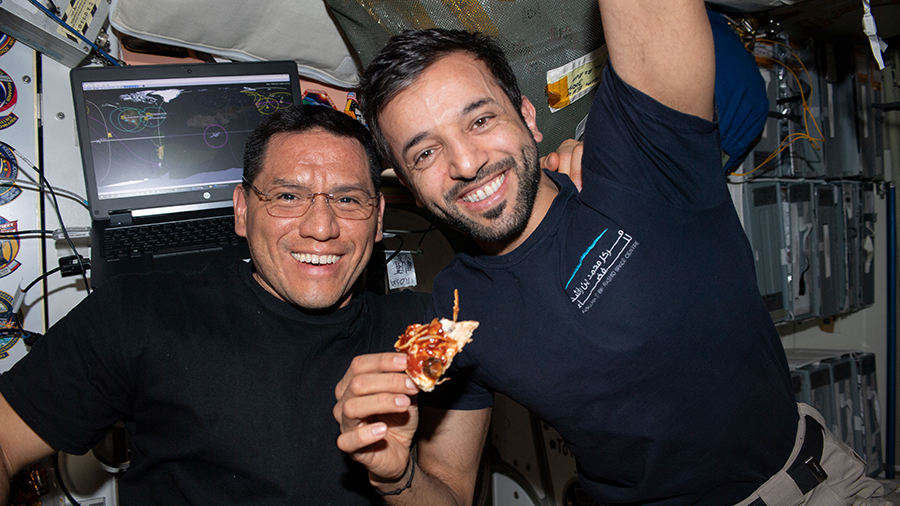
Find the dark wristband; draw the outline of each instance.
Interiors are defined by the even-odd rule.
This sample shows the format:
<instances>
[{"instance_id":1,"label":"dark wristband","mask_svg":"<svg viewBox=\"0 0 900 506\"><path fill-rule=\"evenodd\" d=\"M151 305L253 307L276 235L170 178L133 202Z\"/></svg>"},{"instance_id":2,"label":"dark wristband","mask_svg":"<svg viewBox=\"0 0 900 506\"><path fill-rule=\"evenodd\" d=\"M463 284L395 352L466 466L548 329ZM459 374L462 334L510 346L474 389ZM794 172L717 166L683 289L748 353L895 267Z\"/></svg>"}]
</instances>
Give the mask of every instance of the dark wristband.
<instances>
[{"instance_id":1,"label":"dark wristband","mask_svg":"<svg viewBox=\"0 0 900 506\"><path fill-rule=\"evenodd\" d=\"M410 463L411 469L409 478L406 484L402 487L392 491L387 492L383 492L377 489L374 491L381 496L397 495L405 490L410 488L414 477L416 464L414 452L410 452Z\"/></svg>"}]
</instances>

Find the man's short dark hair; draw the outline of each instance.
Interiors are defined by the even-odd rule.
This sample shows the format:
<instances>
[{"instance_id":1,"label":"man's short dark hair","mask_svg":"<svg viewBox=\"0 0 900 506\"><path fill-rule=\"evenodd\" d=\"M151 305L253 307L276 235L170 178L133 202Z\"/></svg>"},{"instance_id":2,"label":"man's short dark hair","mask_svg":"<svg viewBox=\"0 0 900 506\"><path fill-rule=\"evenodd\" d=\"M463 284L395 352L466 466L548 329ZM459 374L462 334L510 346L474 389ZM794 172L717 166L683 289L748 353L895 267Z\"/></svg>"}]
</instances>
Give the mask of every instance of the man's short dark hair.
<instances>
[{"instance_id":1,"label":"man's short dark hair","mask_svg":"<svg viewBox=\"0 0 900 506\"><path fill-rule=\"evenodd\" d=\"M321 131L340 137L354 139L362 146L368 162L372 181L376 192L380 190L382 166L375 145L366 127L346 114L325 106L302 104L296 104L284 109L280 110L263 120L253 131L248 138L244 154L243 177L252 183L263 168L262 163L270 140L274 135L282 133L301 133L315 131Z\"/></svg>"},{"instance_id":2,"label":"man's short dark hair","mask_svg":"<svg viewBox=\"0 0 900 506\"><path fill-rule=\"evenodd\" d=\"M513 105L517 114L521 117L522 98L515 75L501 48L493 39L480 33L473 33L460 30L435 29L407 30L393 37L369 64L360 80L358 95L362 112L383 156L390 161L395 169L402 169L387 143L379 124L379 115L383 108L399 93L409 86L430 66L442 57L458 52L467 53L484 63Z\"/></svg>"}]
</instances>

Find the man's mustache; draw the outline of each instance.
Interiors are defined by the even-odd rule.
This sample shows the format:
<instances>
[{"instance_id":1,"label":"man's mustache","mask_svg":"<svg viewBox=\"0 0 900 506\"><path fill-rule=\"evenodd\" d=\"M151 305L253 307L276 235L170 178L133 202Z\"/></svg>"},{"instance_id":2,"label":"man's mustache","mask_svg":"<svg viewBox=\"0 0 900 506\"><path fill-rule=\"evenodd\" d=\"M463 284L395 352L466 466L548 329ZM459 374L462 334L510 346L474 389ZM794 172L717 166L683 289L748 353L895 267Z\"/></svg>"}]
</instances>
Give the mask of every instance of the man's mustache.
<instances>
[{"instance_id":1,"label":"man's mustache","mask_svg":"<svg viewBox=\"0 0 900 506\"><path fill-rule=\"evenodd\" d=\"M494 178L500 173L516 166L516 162L514 158L510 156L492 164L484 166L480 168L473 179L469 181L459 181L451 190L446 193L445 200L448 204L452 204L456 197L467 188L478 186Z\"/></svg>"}]
</instances>

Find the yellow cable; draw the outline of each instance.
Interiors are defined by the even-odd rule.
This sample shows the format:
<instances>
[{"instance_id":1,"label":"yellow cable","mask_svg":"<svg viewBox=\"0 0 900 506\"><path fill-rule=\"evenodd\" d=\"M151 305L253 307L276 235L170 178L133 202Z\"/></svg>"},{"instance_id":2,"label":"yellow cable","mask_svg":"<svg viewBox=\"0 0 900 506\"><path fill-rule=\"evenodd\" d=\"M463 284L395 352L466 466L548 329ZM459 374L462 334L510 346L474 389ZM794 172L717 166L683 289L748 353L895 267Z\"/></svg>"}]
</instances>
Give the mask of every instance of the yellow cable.
<instances>
[{"instance_id":1,"label":"yellow cable","mask_svg":"<svg viewBox=\"0 0 900 506\"><path fill-rule=\"evenodd\" d=\"M819 151L820 147L819 142L825 142L824 137L814 116L811 112L808 101L812 96L812 79L807 69L799 57L785 44L772 40L759 38L758 41L784 46L793 57L800 65L810 82L810 96L806 97L803 91L802 84L796 73L785 63L773 58L762 56L758 56L758 58L771 61L782 65L795 79L797 83L801 98L803 110L803 120L805 133L797 133L791 134L782 139L778 150L772 153L754 169L745 173L736 174L732 173L731 175L739 177L748 175L763 167L773 159L785 149L798 140L804 139L809 141L814 150ZM812 137L809 133L809 118L811 118L814 127L819 136L818 138Z\"/></svg>"}]
</instances>

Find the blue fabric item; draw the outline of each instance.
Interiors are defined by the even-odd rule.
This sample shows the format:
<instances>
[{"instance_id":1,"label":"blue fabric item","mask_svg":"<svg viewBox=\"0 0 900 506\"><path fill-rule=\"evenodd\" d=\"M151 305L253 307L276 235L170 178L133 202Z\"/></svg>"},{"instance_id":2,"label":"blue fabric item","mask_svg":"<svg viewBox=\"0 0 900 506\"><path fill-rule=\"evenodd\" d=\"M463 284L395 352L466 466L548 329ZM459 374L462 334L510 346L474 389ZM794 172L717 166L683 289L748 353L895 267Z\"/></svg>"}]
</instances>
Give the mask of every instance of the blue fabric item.
<instances>
[{"instance_id":1,"label":"blue fabric item","mask_svg":"<svg viewBox=\"0 0 900 506\"><path fill-rule=\"evenodd\" d=\"M434 281L435 308L452 308L453 289L459 289L460 319L481 321L472 341L455 359L447 381L428 396L420 395L420 404L476 410L491 405L491 392L501 391L558 430L577 460L581 485L604 505L633 504L716 506L738 503L783 466L793 446L798 416L783 346L758 291L752 253L722 177L717 124L670 109L623 82L608 66L588 119L584 149L584 190L579 194L566 176L549 173L561 190L537 229L516 250L498 257L460 253Z\"/></svg>"},{"instance_id":2,"label":"blue fabric item","mask_svg":"<svg viewBox=\"0 0 900 506\"><path fill-rule=\"evenodd\" d=\"M741 40L721 14L707 10L711 25L715 44L715 58L716 70L715 91L722 150L730 156L724 167L726 172L730 172L740 163L764 128L769 106L765 84L752 54L746 49Z\"/></svg>"}]
</instances>

